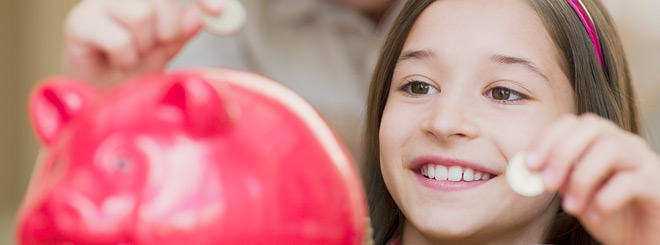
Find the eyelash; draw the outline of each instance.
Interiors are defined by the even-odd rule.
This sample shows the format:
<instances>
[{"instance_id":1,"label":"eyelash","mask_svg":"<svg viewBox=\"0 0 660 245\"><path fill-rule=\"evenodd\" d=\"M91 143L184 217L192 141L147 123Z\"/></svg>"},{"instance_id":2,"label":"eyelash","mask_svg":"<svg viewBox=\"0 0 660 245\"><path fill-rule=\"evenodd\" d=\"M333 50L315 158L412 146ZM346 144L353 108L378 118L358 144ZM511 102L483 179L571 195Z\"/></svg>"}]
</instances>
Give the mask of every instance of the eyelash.
<instances>
[{"instance_id":1,"label":"eyelash","mask_svg":"<svg viewBox=\"0 0 660 245\"><path fill-rule=\"evenodd\" d=\"M497 103L504 104L510 104L519 103L520 101L524 101L530 98L526 95L513 89L502 86L497 86L491 88L486 91L485 95ZM412 92L412 85L423 85L427 86L427 89L431 90L439 91L428 83L412 79L414 80L409 80L404 83L398 90L405 92L409 96L416 97L429 94L429 91L423 94L420 94ZM508 91L509 96L514 96L519 98L508 100L498 100L493 97L493 92L497 89L502 89Z\"/></svg>"}]
</instances>

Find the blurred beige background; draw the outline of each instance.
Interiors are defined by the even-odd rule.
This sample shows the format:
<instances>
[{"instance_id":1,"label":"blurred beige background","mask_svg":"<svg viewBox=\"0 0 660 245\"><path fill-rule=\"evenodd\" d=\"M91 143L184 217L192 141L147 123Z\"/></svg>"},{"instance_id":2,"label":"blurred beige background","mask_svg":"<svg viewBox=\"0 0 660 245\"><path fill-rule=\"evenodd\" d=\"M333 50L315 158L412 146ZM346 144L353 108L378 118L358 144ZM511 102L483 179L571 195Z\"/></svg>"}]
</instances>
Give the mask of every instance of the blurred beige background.
<instances>
[{"instance_id":1,"label":"blurred beige background","mask_svg":"<svg viewBox=\"0 0 660 245\"><path fill-rule=\"evenodd\" d=\"M48 76L57 75L61 70L62 50L62 27L66 13L78 0L0 0L0 244L14 244L13 231L13 220L20 201L27 187L28 181L38 150L38 144L30 129L26 112L26 104L29 91L36 82ZM660 93L660 28L660 0L604 0L617 21L624 43L637 89L641 99L640 104L643 114L644 127L651 146L658 152L660 148L660 102L657 97Z\"/></svg>"},{"instance_id":2,"label":"blurred beige background","mask_svg":"<svg viewBox=\"0 0 660 245\"><path fill-rule=\"evenodd\" d=\"M66 13L71 6L77 2L72 0L0 0L0 244L13 244L13 221L16 210L26 188L28 181L36 156L38 145L27 121L26 106L27 96L31 88L38 80L47 76L58 74L61 69L62 24Z\"/></svg>"}]
</instances>

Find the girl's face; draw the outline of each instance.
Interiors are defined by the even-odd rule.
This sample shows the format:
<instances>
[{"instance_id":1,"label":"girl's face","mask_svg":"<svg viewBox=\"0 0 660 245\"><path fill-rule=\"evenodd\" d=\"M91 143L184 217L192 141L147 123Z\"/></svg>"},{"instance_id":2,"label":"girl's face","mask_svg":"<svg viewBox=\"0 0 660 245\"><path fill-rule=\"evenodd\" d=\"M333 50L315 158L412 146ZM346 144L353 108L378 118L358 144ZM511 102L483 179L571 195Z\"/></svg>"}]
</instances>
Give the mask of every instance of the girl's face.
<instances>
[{"instance_id":1,"label":"girl's face","mask_svg":"<svg viewBox=\"0 0 660 245\"><path fill-rule=\"evenodd\" d=\"M562 66L557 48L534 10L522 0L441 0L429 5L417 20L407 38L395 70L379 133L381 169L386 184L392 196L406 218L402 241L414 243L462 239L471 239L475 242L494 242L498 240L540 242L545 228L549 225L558 207L558 202L550 192L533 198L519 196L510 189L504 177L508 159L517 152L525 149L542 129L561 114L574 112L573 91ZM435 178L428 178L432 167Z\"/></svg>"}]
</instances>

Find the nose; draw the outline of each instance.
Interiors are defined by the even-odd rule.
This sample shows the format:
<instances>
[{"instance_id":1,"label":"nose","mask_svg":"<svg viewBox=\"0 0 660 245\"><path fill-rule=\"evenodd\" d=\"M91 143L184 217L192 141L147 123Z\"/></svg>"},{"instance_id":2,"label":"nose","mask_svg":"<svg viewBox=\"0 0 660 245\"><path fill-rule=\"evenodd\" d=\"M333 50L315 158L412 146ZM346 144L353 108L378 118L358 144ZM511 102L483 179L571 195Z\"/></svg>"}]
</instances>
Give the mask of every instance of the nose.
<instances>
[{"instance_id":1,"label":"nose","mask_svg":"<svg viewBox=\"0 0 660 245\"><path fill-rule=\"evenodd\" d=\"M75 196L70 195L68 191L61 191L59 189L54 192L52 196L45 201L45 205L47 208L47 216L51 217L54 224L58 231L63 234L76 234L75 230L83 228L82 217L82 210L74 205L80 198L72 198Z\"/></svg>"},{"instance_id":2,"label":"nose","mask_svg":"<svg viewBox=\"0 0 660 245\"><path fill-rule=\"evenodd\" d=\"M477 122L477 112L476 103L472 103L469 99L465 99L466 96L462 96L458 94L452 95L446 94L439 97L435 103L431 104L431 108L423 125L423 130L428 134L435 138L439 142L447 144L463 140L470 140L476 138L480 133L480 129Z\"/></svg>"}]
</instances>

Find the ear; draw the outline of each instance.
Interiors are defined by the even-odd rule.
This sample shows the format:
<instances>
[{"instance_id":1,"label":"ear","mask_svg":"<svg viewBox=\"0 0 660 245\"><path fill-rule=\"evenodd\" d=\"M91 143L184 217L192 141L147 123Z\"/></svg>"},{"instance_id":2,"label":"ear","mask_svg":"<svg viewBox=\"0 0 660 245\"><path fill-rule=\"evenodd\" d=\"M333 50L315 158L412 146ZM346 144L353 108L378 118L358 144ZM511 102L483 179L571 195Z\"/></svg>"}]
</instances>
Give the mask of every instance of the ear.
<instances>
[{"instance_id":1,"label":"ear","mask_svg":"<svg viewBox=\"0 0 660 245\"><path fill-rule=\"evenodd\" d=\"M89 104L96 92L92 87L82 82L60 77L47 79L39 83L32 91L29 102L29 115L33 128L40 139L45 145L50 145L54 139L58 136L61 131L85 106Z\"/></svg>"},{"instance_id":2,"label":"ear","mask_svg":"<svg viewBox=\"0 0 660 245\"><path fill-rule=\"evenodd\" d=\"M221 83L211 85L198 75L190 73L179 73L170 75L173 81L167 90L162 100L162 104L166 106L171 106L181 111L184 119L184 127L187 132L196 137L206 137L227 131L236 119L238 112L238 107L235 102L230 99L228 85Z\"/></svg>"}]
</instances>

